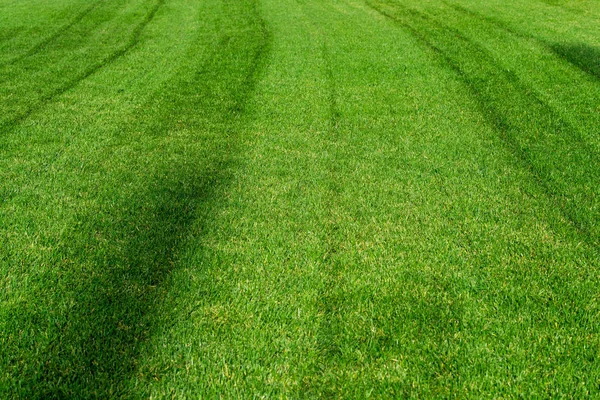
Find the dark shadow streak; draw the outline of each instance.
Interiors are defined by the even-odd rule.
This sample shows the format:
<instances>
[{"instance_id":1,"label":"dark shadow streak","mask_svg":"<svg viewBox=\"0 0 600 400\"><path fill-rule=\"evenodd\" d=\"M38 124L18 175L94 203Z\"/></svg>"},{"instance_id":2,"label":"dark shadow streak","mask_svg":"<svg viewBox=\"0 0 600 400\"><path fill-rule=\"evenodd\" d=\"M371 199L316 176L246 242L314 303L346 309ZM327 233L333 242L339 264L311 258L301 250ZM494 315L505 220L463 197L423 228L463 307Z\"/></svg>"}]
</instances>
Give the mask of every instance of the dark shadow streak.
<instances>
[{"instance_id":1,"label":"dark shadow streak","mask_svg":"<svg viewBox=\"0 0 600 400\"><path fill-rule=\"evenodd\" d=\"M167 290L165 282L176 266L178 253L191 235L197 241L214 216L230 183L235 163L239 124L264 68L270 51L270 35L253 2L249 17L254 17L254 32L242 31L237 38L223 40L218 48L213 49L212 58L191 71L184 71L161 90L155 103L149 105L147 118L161 118L145 128L149 135L160 136L178 127L182 120L186 126L199 129L199 143L207 143L205 148L190 151L176 164L165 164L158 170L138 172L148 177L147 189L124 201L121 207L107 206L104 214L87 216L82 222L84 233L75 234L69 242L74 249L65 249L65 256L73 261L66 269L69 278L62 285L73 285L70 291L73 303L66 315L59 316L61 322L55 328L54 339L37 362L39 367L34 375L27 377L23 385L25 398L68 398L129 396L124 385L136 370L138 356L142 345L152 334L157 317L152 314ZM215 143L203 140L201 132L206 129L216 131L223 137ZM91 264L87 270L71 272L83 264ZM204 120L198 115L210 115L210 121Z\"/></svg>"},{"instance_id":2,"label":"dark shadow streak","mask_svg":"<svg viewBox=\"0 0 600 400\"><path fill-rule=\"evenodd\" d=\"M59 323L52 332L53 340L44 351L34 376L28 377L26 398L71 398L94 397L108 398L125 394L124 384L135 371L137 358L143 344L152 334L152 313L163 294L161 286L177 262L176 253L191 233L191 227L202 232L209 219L198 221L198 209L213 214L221 193L231 180L232 160L215 158L207 163L188 168L183 165L173 165L167 173L168 177L154 181L149 177L148 191L137 194L138 207L127 205L114 212L108 212L102 217L89 216L84 221L89 249L82 250L81 238L76 238L79 254L75 254L72 262L61 268L73 269L66 274L74 274L84 262L92 265L80 272L83 276L73 276L66 279L73 287L69 296L74 300L67 313L59 317Z\"/></svg>"},{"instance_id":3,"label":"dark shadow streak","mask_svg":"<svg viewBox=\"0 0 600 400\"><path fill-rule=\"evenodd\" d=\"M594 47L581 43L577 43L575 44L550 44L549 46L555 54L577 67L584 72L595 78L600 80L600 48Z\"/></svg>"}]
</instances>

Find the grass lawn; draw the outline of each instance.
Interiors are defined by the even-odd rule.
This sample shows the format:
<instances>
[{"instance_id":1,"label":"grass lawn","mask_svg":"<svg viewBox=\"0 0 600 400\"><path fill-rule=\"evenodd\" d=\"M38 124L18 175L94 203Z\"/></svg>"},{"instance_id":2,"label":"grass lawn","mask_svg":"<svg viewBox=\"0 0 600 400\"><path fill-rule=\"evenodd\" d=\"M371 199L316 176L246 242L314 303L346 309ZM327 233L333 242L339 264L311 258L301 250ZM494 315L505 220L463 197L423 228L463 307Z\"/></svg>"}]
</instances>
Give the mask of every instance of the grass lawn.
<instances>
[{"instance_id":1,"label":"grass lawn","mask_svg":"<svg viewBox=\"0 0 600 400\"><path fill-rule=\"evenodd\" d=\"M175 0L0 0L0 398L405 398L580 398L600 396L600 4L593 0Z\"/></svg>"}]
</instances>

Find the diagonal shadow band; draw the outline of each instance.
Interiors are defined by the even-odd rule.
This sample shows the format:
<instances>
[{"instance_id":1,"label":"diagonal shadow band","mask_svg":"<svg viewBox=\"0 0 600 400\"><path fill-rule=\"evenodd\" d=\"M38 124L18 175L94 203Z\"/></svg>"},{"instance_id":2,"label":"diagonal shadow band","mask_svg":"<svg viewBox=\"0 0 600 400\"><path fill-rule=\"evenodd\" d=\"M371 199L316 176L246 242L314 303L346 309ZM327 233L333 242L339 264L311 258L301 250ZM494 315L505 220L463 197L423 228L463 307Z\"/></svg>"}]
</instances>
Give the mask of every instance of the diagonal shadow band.
<instances>
[{"instance_id":1,"label":"diagonal shadow band","mask_svg":"<svg viewBox=\"0 0 600 400\"><path fill-rule=\"evenodd\" d=\"M55 267L62 269L50 295L54 297L67 297L61 302L68 305L65 311L56 311L53 324L38 334L51 339L45 348L27 352L35 355L33 360L14 360L15 365L28 365L16 372L14 396L29 398L68 398L126 396L125 384L135 371L141 344L152 335L155 308L168 288L165 282L177 264L178 254L189 240L199 241L206 226L212 223L226 193L238 155L237 139L251 115L249 104L268 58L270 49L270 35L254 0L247 0L229 5L216 32L218 45L207 54L201 31L196 46L190 49L188 60L174 79L164 85L138 118L138 125L126 127L132 132L140 130L163 146L155 157L159 160L149 169L140 168L134 173L146 183L140 192L114 191L115 178L107 177L104 183L106 196L100 211L81 216L78 230L69 234L61 251L63 261ZM192 143L178 144L168 140L169 133L186 130ZM12 326L16 329L35 320L36 315L14 315ZM143 165L144 154L129 162L134 169ZM48 298L33 301L44 303Z\"/></svg>"},{"instance_id":2,"label":"diagonal shadow band","mask_svg":"<svg viewBox=\"0 0 600 400\"><path fill-rule=\"evenodd\" d=\"M595 47L582 43L571 43L563 44L556 43L549 46L555 54L577 67L584 72L595 78L600 80L600 48Z\"/></svg>"}]
</instances>

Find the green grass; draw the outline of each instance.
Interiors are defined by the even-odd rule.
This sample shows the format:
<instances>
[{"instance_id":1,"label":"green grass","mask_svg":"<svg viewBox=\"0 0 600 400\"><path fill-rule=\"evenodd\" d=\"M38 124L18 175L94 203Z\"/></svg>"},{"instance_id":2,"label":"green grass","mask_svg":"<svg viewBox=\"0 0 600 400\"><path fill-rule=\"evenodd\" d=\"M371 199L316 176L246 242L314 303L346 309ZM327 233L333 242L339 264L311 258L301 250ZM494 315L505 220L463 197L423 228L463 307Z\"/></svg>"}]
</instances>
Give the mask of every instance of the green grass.
<instances>
[{"instance_id":1,"label":"green grass","mask_svg":"<svg viewBox=\"0 0 600 400\"><path fill-rule=\"evenodd\" d=\"M600 34L600 8L593 0L489 0L205 0L0 1L0 398L193 398L197 397L374 398L583 398L600 396Z\"/></svg>"}]
</instances>

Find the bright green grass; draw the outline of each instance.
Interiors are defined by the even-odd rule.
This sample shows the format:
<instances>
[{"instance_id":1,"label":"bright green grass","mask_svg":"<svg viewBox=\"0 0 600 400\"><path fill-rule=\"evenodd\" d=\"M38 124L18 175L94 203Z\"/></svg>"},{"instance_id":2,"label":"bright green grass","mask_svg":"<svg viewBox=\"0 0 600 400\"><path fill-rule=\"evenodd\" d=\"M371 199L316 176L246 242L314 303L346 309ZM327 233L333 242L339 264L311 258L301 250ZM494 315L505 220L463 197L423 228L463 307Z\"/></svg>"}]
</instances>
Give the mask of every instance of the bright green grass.
<instances>
[{"instance_id":1,"label":"bright green grass","mask_svg":"<svg viewBox=\"0 0 600 400\"><path fill-rule=\"evenodd\" d=\"M600 396L600 9L593 0L418 0L58 0L0 1L0 398L25 398L370 397L547 398Z\"/></svg>"}]
</instances>

